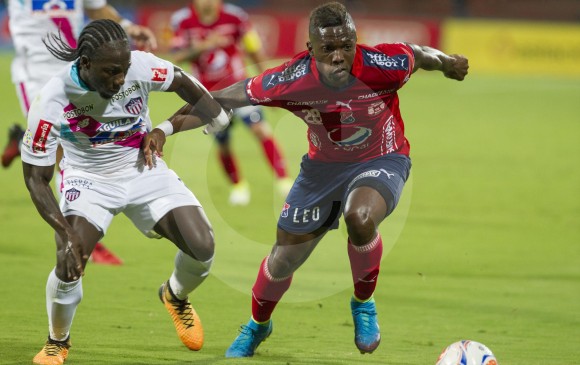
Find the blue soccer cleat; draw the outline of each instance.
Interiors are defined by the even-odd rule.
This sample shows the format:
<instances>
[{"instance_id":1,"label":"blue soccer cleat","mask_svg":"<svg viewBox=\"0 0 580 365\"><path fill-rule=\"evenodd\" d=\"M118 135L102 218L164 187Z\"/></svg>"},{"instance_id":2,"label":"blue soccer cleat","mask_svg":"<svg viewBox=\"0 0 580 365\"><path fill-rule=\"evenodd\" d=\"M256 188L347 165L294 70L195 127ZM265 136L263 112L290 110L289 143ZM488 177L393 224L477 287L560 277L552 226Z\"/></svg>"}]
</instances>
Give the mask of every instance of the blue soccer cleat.
<instances>
[{"instance_id":1,"label":"blue soccer cleat","mask_svg":"<svg viewBox=\"0 0 580 365\"><path fill-rule=\"evenodd\" d=\"M260 344L263 341L271 334L273 326L271 319L267 324L263 325L257 323L251 318L247 325L242 325L241 328L240 333L231 345L226 352L226 358L250 357L254 355L254 351Z\"/></svg>"},{"instance_id":2,"label":"blue soccer cleat","mask_svg":"<svg viewBox=\"0 0 580 365\"><path fill-rule=\"evenodd\" d=\"M351 301L351 307L355 330L355 343L357 347L362 354L367 353L372 353L377 348L380 343L380 331L377 319L375 303L374 298L364 303L359 302L352 298Z\"/></svg>"}]
</instances>

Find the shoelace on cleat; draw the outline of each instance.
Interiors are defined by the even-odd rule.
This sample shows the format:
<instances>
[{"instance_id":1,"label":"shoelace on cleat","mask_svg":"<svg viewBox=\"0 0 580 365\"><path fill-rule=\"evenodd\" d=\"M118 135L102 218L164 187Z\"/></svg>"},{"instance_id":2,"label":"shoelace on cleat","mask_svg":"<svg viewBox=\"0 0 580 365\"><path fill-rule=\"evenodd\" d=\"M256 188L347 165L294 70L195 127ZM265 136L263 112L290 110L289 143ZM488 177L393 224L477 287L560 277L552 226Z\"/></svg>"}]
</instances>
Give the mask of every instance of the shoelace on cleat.
<instances>
[{"instance_id":1,"label":"shoelace on cleat","mask_svg":"<svg viewBox=\"0 0 580 365\"><path fill-rule=\"evenodd\" d=\"M45 353L49 356L58 356L62 349L68 349L69 345L63 342L51 341L46 344L44 349Z\"/></svg>"},{"instance_id":2,"label":"shoelace on cleat","mask_svg":"<svg viewBox=\"0 0 580 365\"><path fill-rule=\"evenodd\" d=\"M169 302L174 308L178 313L180 319L187 328L193 327L194 325L193 313L193 308L187 300L180 301L168 300Z\"/></svg>"},{"instance_id":3,"label":"shoelace on cleat","mask_svg":"<svg viewBox=\"0 0 580 365\"><path fill-rule=\"evenodd\" d=\"M375 322L371 318L376 315L376 311L361 308L353 311L353 314L356 316L357 320L362 326L360 329L364 332L366 332L372 327L371 325ZM359 314L363 314L360 317Z\"/></svg>"}]
</instances>

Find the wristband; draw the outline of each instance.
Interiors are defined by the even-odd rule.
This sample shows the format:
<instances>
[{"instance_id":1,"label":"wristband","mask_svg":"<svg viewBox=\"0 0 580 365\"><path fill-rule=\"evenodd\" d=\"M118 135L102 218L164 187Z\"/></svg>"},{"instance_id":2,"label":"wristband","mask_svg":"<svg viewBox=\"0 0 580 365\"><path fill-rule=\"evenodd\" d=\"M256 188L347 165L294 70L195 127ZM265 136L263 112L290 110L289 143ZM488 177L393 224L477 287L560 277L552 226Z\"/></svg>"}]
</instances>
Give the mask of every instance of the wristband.
<instances>
[{"instance_id":1,"label":"wristband","mask_svg":"<svg viewBox=\"0 0 580 365\"><path fill-rule=\"evenodd\" d=\"M168 120L167 120L156 126L156 128L161 130L164 132L165 136L169 136L173 134L174 131L172 123Z\"/></svg>"},{"instance_id":2,"label":"wristband","mask_svg":"<svg viewBox=\"0 0 580 365\"><path fill-rule=\"evenodd\" d=\"M213 118L212 119L212 123L219 126L226 126L229 124L230 118L229 118L227 113L225 112L223 108L222 108L218 116Z\"/></svg>"},{"instance_id":3,"label":"wristband","mask_svg":"<svg viewBox=\"0 0 580 365\"><path fill-rule=\"evenodd\" d=\"M129 27L133 25L134 25L134 23L128 19L124 18L120 20L119 23L120 24L122 28L126 30Z\"/></svg>"}]
</instances>

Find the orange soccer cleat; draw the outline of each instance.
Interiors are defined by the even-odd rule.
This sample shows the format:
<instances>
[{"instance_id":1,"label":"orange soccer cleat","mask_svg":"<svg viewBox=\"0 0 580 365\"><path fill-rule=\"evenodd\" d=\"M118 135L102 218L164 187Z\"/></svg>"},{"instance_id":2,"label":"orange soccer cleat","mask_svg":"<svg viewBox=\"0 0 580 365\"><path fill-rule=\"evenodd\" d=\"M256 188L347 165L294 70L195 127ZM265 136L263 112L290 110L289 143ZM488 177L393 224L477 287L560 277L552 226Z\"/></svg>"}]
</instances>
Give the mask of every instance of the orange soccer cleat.
<instances>
[{"instance_id":1,"label":"orange soccer cleat","mask_svg":"<svg viewBox=\"0 0 580 365\"><path fill-rule=\"evenodd\" d=\"M167 283L162 284L159 290L159 296L164 305L172 318L178 335L183 344L191 350L197 351L202 348L204 340L203 328L200 319L187 298L183 300L178 299L172 292L168 281Z\"/></svg>"},{"instance_id":2,"label":"orange soccer cleat","mask_svg":"<svg viewBox=\"0 0 580 365\"><path fill-rule=\"evenodd\" d=\"M49 336L47 341L43 348L33 359L33 364L46 365L59 365L63 364L66 359L68 355L68 350L71 345L70 341L70 337L63 341L59 341L53 340Z\"/></svg>"}]
</instances>

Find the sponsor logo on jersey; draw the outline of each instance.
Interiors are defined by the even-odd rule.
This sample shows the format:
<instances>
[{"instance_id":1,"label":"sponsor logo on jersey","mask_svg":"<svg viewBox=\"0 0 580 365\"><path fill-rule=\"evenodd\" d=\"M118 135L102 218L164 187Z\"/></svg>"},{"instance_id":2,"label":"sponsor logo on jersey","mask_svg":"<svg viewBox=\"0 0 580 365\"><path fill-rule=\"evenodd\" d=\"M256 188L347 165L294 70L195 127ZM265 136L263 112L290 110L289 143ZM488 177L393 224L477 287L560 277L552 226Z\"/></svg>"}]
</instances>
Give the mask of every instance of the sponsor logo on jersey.
<instances>
[{"instance_id":1,"label":"sponsor logo on jersey","mask_svg":"<svg viewBox=\"0 0 580 365\"><path fill-rule=\"evenodd\" d=\"M264 90L268 90L280 84L293 82L309 73L310 72L309 65L309 58L307 58L289 66L280 72L276 72L271 74L264 75L262 81L262 86Z\"/></svg>"},{"instance_id":2,"label":"sponsor logo on jersey","mask_svg":"<svg viewBox=\"0 0 580 365\"><path fill-rule=\"evenodd\" d=\"M122 118L120 119L119 119L104 123L100 125L97 129L97 131L101 131L108 132L118 127L119 127L132 124L135 122L135 118Z\"/></svg>"},{"instance_id":3,"label":"sponsor logo on jersey","mask_svg":"<svg viewBox=\"0 0 580 365\"><path fill-rule=\"evenodd\" d=\"M283 218L287 218L288 216L288 211L291 206L286 201L283 206L283 208L281 213L281 217Z\"/></svg>"},{"instance_id":4,"label":"sponsor logo on jersey","mask_svg":"<svg viewBox=\"0 0 580 365\"><path fill-rule=\"evenodd\" d=\"M383 53L372 52L363 49L363 58L365 66L377 67L381 69L388 70L408 70L409 66L409 60L408 55L403 54L399 55L390 56Z\"/></svg>"},{"instance_id":5,"label":"sponsor logo on jersey","mask_svg":"<svg viewBox=\"0 0 580 365\"><path fill-rule=\"evenodd\" d=\"M336 101L336 106L337 104L339 111L340 109L340 120L341 124L351 124L356 121L355 120L350 103L352 102L352 98L348 102Z\"/></svg>"},{"instance_id":6,"label":"sponsor logo on jersey","mask_svg":"<svg viewBox=\"0 0 580 365\"><path fill-rule=\"evenodd\" d=\"M64 182L64 186L77 187L79 187L85 189L91 189L93 182L87 179L81 178L69 178L71 179L66 179Z\"/></svg>"},{"instance_id":7,"label":"sponsor logo on jersey","mask_svg":"<svg viewBox=\"0 0 580 365\"><path fill-rule=\"evenodd\" d=\"M320 105L328 103L328 100L316 100L312 101L289 101L285 104L288 106L305 106Z\"/></svg>"},{"instance_id":8,"label":"sponsor logo on jersey","mask_svg":"<svg viewBox=\"0 0 580 365\"><path fill-rule=\"evenodd\" d=\"M65 199L70 202L74 201L75 200L80 196L81 192L78 190L74 188L70 188L72 189L66 190L65 195Z\"/></svg>"},{"instance_id":9,"label":"sponsor logo on jersey","mask_svg":"<svg viewBox=\"0 0 580 365\"><path fill-rule=\"evenodd\" d=\"M361 100L378 97L387 94L392 93L396 91L395 89L387 89L385 90L379 90L379 91L367 94L361 95L358 96L358 99Z\"/></svg>"},{"instance_id":10,"label":"sponsor logo on jersey","mask_svg":"<svg viewBox=\"0 0 580 365\"><path fill-rule=\"evenodd\" d=\"M49 122L45 121L41 119L38 126L32 141L32 150L34 153L39 152L46 152L46 142L51 129L53 125Z\"/></svg>"},{"instance_id":11,"label":"sponsor logo on jersey","mask_svg":"<svg viewBox=\"0 0 580 365\"><path fill-rule=\"evenodd\" d=\"M63 115L64 118L68 120L73 119L86 114L90 112L94 109L94 105L92 104L87 104L89 105L81 106L81 107L66 111ZM68 105L73 106L73 103Z\"/></svg>"},{"instance_id":12,"label":"sponsor logo on jersey","mask_svg":"<svg viewBox=\"0 0 580 365\"><path fill-rule=\"evenodd\" d=\"M136 98L131 98L128 103L124 105L124 109L129 113L132 114L137 115L141 112L143 105L143 99L140 97L134 97Z\"/></svg>"},{"instance_id":13,"label":"sponsor logo on jersey","mask_svg":"<svg viewBox=\"0 0 580 365\"><path fill-rule=\"evenodd\" d=\"M92 138L90 138L93 147L95 147L106 144L111 143L120 142L126 140L134 135L139 132L141 132L141 125L134 125L131 129L126 131L112 132L103 132Z\"/></svg>"},{"instance_id":14,"label":"sponsor logo on jersey","mask_svg":"<svg viewBox=\"0 0 580 365\"><path fill-rule=\"evenodd\" d=\"M361 144L369 138L372 134L372 130L368 128L359 126L351 127L343 126L339 128L335 128L328 132L327 136L334 144L343 147L347 147L356 146Z\"/></svg>"},{"instance_id":15,"label":"sponsor logo on jersey","mask_svg":"<svg viewBox=\"0 0 580 365\"><path fill-rule=\"evenodd\" d=\"M111 98L112 101L117 101L125 98L132 94L134 92L141 89L141 86L136 83L123 90L114 95Z\"/></svg>"},{"instance_id":16,"label":"sponsor logo on jersey","mask_svg":"<svg viewBox=\"0 0 580 365\"><path fill-rule=\"evenodd\" d=\"M378 101L380 102L371 103L368 107L368 115L370 116L374 116L379 114L385 110L385 103L382 101Z\"/></svg>"},{"instance_id":17,"label":"sponsor logo on jersey","mask_svg":"<svg viewBox=\"0 0 580 365\"><path fill-rule=\"evenodd\" d=\"M152 79L150 80L157 82L162 82L166 81L167 77L167 72L168 72L167 68L151 68L152 74Z\"/></svg>"}]
</instances>

